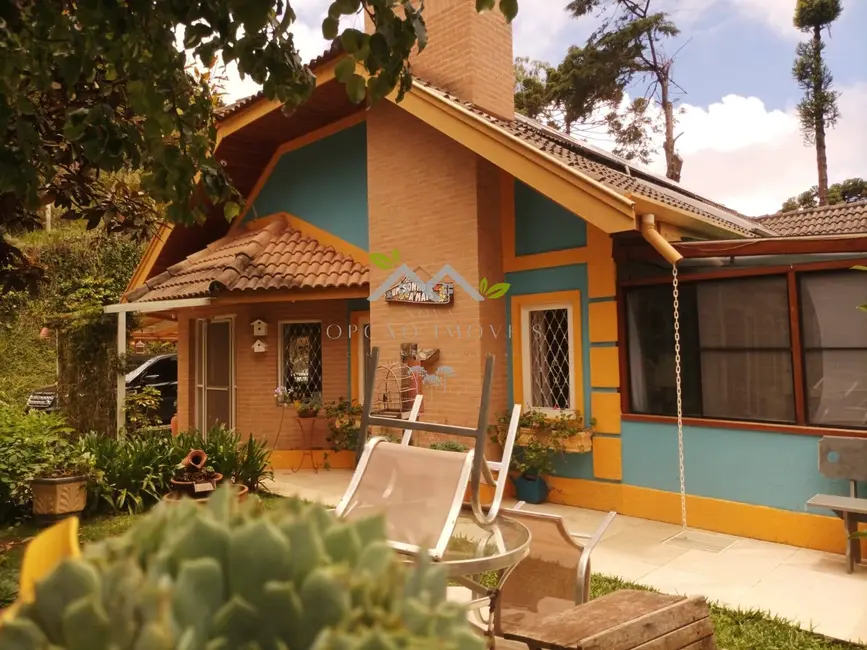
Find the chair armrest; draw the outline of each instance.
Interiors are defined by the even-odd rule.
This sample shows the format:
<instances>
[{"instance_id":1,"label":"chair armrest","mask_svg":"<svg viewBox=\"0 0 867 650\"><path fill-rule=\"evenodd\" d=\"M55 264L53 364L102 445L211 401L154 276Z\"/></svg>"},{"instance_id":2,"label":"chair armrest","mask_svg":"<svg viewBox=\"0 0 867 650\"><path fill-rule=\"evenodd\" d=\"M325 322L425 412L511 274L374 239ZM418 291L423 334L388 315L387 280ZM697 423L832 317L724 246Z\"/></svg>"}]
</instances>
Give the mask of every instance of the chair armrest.
<instances>
[{"instance_id":1,"label":"chair armrest","mask_svg":"<svg viewBox=\"0 0 867 650\"><path fill-rule=\"evenodd\" d=\"M519 510L523 508L526 504L526 502L522 501L520 501L516 503L516 505L512 508L515 510Z\"/></svg>"},{"instance_id":2,"label":"chair armrest","mask_svg":"<svg viewBox=\"0 0 867 650\"><path fill-rule=\"evenodd\" d=\"M577 569L577 583L579 587L576 593L576 605L583 604L589 600L590 577L590 556L609 526L615 518L617 513L611 510L605 517L595 532L583 546Z\"/></svg>"}]
</instances>

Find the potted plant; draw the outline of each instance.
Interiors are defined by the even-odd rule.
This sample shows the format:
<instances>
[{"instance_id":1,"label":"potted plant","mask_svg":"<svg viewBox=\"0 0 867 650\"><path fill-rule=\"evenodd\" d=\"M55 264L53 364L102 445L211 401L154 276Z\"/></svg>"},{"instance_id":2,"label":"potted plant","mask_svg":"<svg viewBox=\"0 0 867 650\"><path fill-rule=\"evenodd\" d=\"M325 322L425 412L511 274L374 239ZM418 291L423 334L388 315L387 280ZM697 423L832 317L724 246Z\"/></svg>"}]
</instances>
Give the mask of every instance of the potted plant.
<instances>
[{"instance_id":1,"label":"potted plant","mask_svg":"<svg viewBox=\"0 0 867 650\"><path fill-rule=\"evenodd\" d=\"M557 410L552 417L544 412L527 407L520 416L516 449L511 462L511 469L518 475L512 478L518 499L530 503L544 503L550 490L543 476L553 473L555 455L566 453L586 453L592 449L592 427L586 428L580 412ZM500 445L504 444L510 421L511 414L507 412L501 416L496 424L490 427L491 439Z\"/></svg>"},{"instance_id":2,"label":"potted plant","mask_svg":"<svg viewBox=\"0 0 867 650\"><path fill-rule=\"evenodd\" d=\"M329 403L325 407L325 415L329 420L329 427L330 433L327 440L331 447L331 451L337 453L348 452L354 455L357 445L360 432L360 417L363 410L362 406L341 398L336 402Z\"/></svg>"},{"instance_id":3,"label":"potted plant","mask_svg":"<svg viewBox=\"0 0 867 650\"><path fill-rule=\"evenodd\" d=\"M208 455L202 450L192 449L176 468L174 476L170 480L171 485L178 494L172 498L176 499L182 496L190 496L196 498L201 498L209 496L223 479L223 475L214 471L212 467L206 465Z\"/></svg>"},{"instance_id":4,"label":"potted plant","mask_svg":"<svg viewBox=\"0 0 867 650\"><path fill-rule=\"evenodd\" d=\"M71 516L77 515L85 509L87 498L87 483L93 468L92 458L89 454L81 452L78 447L59 435L47 435L41 441L43 458L35 473L30 485L33 496L33 515L39 523L50 523Z\"/></svg>"},{"instance_id":5,"label":"potted plant","mask_svg":"<svg viewBox=\"0 0 867 650\"><path fill-rule=\"evenodd\" d=\"M0 631L0 647L72 649L106 647L143 648L453 648L484 650L484 639L474 631L463 604L447 600L445 570L426 558L407 564L387 543L385 519L364 517L349 521L338 520L322 506L291 500L285 507L262 510L237 505L226 488L219 488L208 511L183 502L172 508L156 507L122 536L91 545L79 556L62 561L42 581L30 605L21 600L4 617Z\"/></svg>"},{"instance_id":6,"label":"potted plant","mask_svg":"<svg viewBox=\"0 0 867 650\"><path fill-rule=\"evenodd\" d=\"M276 388L274 392L275 401L278 406L285 407L295 404L294 392L282 385Z\"/></svg>"},{"instance_id":7,"label":"potted plant","mask_svg":"<svg viewBox=\"0 0 867 650\"><path fill-rule=\"evenodd\" d=\"M294 404L296 411L298 417L307 419L308 418L313 418L317 417L321 409L321 402L315 398L309 398L302 400L296 400Z\"/></svg>"}]
</instances>

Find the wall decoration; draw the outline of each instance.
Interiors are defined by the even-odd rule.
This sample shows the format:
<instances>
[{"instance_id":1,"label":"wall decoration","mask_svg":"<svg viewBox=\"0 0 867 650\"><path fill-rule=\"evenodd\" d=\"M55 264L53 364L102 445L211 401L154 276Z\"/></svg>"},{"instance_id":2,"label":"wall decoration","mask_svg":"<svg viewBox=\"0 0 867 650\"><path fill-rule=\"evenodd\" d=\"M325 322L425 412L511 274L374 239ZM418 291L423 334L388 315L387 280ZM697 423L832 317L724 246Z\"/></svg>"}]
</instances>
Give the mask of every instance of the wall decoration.
<instances>
[{"instance_id":1,"label":"wall decoration","mask_svg":"<svg viewBox=\"0 0 867 650\"><path fill-rule=\"evenodd\" d=\"M395 286L387 290L384 297L386 302L420 304L441 305L451 304L454 296L454 284L449 282L441 282L429 287L416 281L412 281L405 275Z\"/></svg>"}]
</instances>

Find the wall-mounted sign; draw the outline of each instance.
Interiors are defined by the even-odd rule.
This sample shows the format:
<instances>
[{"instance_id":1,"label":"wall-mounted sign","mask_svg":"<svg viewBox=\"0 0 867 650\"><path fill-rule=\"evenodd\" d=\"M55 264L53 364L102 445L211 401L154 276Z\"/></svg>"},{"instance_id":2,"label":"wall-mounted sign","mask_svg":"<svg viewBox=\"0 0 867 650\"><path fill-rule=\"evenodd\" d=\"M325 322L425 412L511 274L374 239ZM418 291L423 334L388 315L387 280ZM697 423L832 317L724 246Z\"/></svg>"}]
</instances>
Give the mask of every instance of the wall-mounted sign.
<instances>
[{"instance_id":1,"label":"wall-mounted sign","mask_svg":"<svg viewBox=\"0 0 867 650\"><path fill-rule=\"evenodd\" d=\"M405 275L400 282L386 291L384 297L386 302L440 305L446 305L451 303L454 295L454 284L449 282L443 282L430 286L409 279Z\"/></svg>"}]
</instances>

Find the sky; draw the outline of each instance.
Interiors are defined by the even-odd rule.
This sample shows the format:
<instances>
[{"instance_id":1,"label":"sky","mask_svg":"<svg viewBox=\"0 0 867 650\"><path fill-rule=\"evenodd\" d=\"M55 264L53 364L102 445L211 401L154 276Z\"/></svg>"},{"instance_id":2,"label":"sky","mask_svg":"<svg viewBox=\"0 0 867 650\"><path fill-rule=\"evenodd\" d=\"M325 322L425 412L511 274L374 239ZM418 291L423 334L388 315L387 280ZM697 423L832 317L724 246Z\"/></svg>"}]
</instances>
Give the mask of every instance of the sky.
<instances>
[{"instance_id":1,"label":"sky","mask_svg":"<svg viewBox=\"0 0 867 650\"><path fill-rule=\"evenodd\" d=\"M795 107L802 96L791 74L796 44L805 37L791 24L795 0L653 0L661 10L668 11L682 33L668 48L670 52L678 51L673 76L686 93L681 98L679 151L684 159L682 186L751 216L776 212L784 200L816 185L815 149L803 144ZM841 117L835 128L828 133L829 178L832 183L855 176L867 177L867 39L863 38L867 21L867 0L843 0L843 14L825 37L827 62L834 76ZM571 45L581 45L595 26L593 19L574 20L563 10L568 0L520 0L520 13L514 24L514 54L557 64ZM297 45L306 60L321 54L328 47L319 30L330 0L292 0L299 21L293 27ZM229 102L259 89L248 80L243 83L230 68L227 89ZM664 163L659 156L648 167L664 175ZM591 141L598 146L610 146L603 135Z\"/></svg>"}]
</instances>

